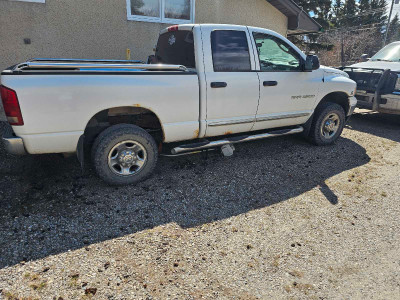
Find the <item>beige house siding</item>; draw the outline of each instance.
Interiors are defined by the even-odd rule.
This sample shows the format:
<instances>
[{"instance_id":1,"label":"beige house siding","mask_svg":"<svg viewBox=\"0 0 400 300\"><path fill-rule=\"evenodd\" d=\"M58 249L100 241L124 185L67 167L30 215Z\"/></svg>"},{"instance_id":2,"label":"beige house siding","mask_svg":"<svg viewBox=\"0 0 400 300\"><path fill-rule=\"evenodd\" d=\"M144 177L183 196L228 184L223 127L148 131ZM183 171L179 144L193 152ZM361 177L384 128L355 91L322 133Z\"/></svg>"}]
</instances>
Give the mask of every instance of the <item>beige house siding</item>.
<instances>
[{"instance_id":1,"label":"beige house siding","mask_svg":"<svg viewBox=\"0 0 400 300\"><path fill-rule=\"evenodd\" d=\"M145 22L127 21L126 0L47 0L45 4L0 0L0 70L19 62L35 57L90 58L96 58L125 59L127 47L131 49L133 59L145 60L152 52L153 47L156 42L160 30L171 25ZM265 0L196 0L195 23L224 23L250 25L264 27L286 34L287 24L287 18ZM25 46L23 38L31 38L31 44Z\"/></svg>"},{"instance_id":2,"label":"beige house siding","mask_svg":"<svg viewBox=\"0 0 400 300\"><path fill-rule=\"evenodd\" d=\"M286 35L287 27L287 17L270 4L265 0L196 0L196 23L211 23L232 24L254 26L271 29L283 35Z\"/></svg>"}]
</instances>

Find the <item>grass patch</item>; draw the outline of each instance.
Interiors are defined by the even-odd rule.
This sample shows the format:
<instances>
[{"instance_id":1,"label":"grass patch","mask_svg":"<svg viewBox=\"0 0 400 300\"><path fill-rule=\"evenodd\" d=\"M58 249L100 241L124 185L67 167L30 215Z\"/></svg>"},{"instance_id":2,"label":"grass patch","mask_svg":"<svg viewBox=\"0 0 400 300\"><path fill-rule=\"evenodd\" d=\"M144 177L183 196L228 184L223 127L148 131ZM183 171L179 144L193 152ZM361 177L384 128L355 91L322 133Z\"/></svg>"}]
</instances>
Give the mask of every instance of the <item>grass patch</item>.
<instances>
[{"instance_id":1,"label":"grass patch","mask_svg":"<svg viewBox=\"0 0 400 300\"><path fill-rule=\"evenodd\" d=\"M47 285L47 283L46 282L42 282L38 284L30 284L30 287L35 291L40 291L44 289Z\"/></svg>"},{"instance_id":2,"label":"grass patch","mask_svg":"<svg viewBox=\"0 0 400 300\"><path fill-rule=\"evenodd\" d=\"M304 273L300 271L294 270L289 272L288 272L291 276L295 277L300 278L304 277Z\"/></svg>"}]
</instances>

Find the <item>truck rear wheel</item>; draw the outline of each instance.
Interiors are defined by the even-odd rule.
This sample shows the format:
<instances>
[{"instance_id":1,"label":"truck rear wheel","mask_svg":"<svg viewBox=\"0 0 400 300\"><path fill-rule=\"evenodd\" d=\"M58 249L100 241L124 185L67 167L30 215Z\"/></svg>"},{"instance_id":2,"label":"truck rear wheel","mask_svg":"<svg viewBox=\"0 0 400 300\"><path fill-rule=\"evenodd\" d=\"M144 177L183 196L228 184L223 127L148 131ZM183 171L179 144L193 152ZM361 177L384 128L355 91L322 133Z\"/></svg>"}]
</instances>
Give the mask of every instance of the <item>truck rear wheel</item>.
<instances>
[{"instance_id":1,"label":"truck rear wheel","mask_svg":"<svg viewBox=\"0 0 400 300\"><path fill-rule=\"evenodd\" d=\"M312 123L309 135L310 140L315 144L319 146L333 144L340 136L343 130L345 123L345 113L343 108L339 105L335 103L330 102L326 102L321 105L316 111L313 123Z\"/></svg>"},{"instance_id":2,"label":"truck rear wheel","mask_svg":"<svg viewBox=\"0 0 400 300\"><path fill-rule=\"evenodd\" d=\"M136 183L142 181L151 175L156 165L158 157L158 152L156 143L151 135L141 128L134 125L126 124L119 124L111 127L102 132L96 139L92 148L92 158L95 170L99 177L111 185L126 185Z\"/></svg>"}]
</instances>

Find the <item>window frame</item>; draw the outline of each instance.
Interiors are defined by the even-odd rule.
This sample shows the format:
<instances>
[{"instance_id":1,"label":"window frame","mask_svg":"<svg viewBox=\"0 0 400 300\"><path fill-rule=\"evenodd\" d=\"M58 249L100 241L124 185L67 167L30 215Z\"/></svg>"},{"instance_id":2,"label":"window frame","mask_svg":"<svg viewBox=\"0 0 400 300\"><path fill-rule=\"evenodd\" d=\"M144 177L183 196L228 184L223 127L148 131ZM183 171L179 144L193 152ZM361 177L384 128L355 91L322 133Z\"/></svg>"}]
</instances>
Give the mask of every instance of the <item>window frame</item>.
<instances>
[{"instance_id":1,"label":"window frame","mask_svg":"<svg viewBox=\"0 0 400 300\"><path fill-rule=\"evenodd\" d=\"M8 1L17 2L24 2L37 3L41 3L45 4L46 2L46 0L10 0Z\"/></svg>"},{"instance_id":2,"label":"window frame","mask_svg":"<svg viewBox=\"0 0 400 300\"><path fill-rule=\"evenodd\" d=\"M257 72L303 72L304 65L305 61L301 54L297 51L285 41L278 37L264 32L252 31L251 33L252 41L253 45L254 43L254 47L255 57L258 62L259 71ZM260 56L257 49L257 45L256 40L254 36L256 34L261 34L270 38L273 40L277 40L283 44L295 54L299 60L300 65L298 70L262 70L261 65Z\"/></svg>"},{"instance_id":3,"label":"window frame","mask_svg":"<svg viewBox=\"0 0 400 300\"><path fill-rule=\"evenodd\" d=\"M213 72L218 73L236 73L255 72L252 68L252 61L251 56L253 55L252 52L249 41L247 32L245 30L225 29L215 29L217 30L212 30L210 36L211 56L213 68ZM241 32L243 32L245 35L248 48L249 58L249 63L250 69L248 70L236 70L228 71L230 70L221 71L215 70L215 67L213 43L212 39L213 35L217 32L221 32L222 31Z\"/></svg>"},{"instance_id":4,"label":"window frame","mask_svg":"<svg viewBox=\"0 0 400 300\"><path fill-rule=\"evenodd\" d=\"M127 6L126 4L127 10L127 19L130 21L151 22L153 23L176 24L183 24L194 23L195 21L195 1L197 0L190 0L190 20L182 19L176 19L166 18L164 17L165 13L165 1L167 0L159 0L160 17L143 16L137 15L132 15L131 12L131 0L126 0Z\"/></svg>"}]
</instances>

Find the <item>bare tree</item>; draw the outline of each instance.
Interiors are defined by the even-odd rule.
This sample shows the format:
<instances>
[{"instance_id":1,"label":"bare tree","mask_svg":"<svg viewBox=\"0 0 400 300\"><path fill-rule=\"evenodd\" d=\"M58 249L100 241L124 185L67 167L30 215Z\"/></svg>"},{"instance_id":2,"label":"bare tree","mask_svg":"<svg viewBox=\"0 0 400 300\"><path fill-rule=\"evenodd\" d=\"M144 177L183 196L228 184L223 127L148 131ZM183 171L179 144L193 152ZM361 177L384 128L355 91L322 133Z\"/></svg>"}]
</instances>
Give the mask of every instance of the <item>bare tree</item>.
<instances>
[{"instance_id":1,"label":"bare tree","mask_svg":"<svg viewBox=\"0 0 400 300\"><path fill-rule=\"evenodd\" d=\"M319 55L322 64L335 67L344 66L357 62L363 54L367 54L371 56L379 50L377 47L376 36L380 35L379 29L372 27L368 28L343 31L345 30L332 30L320 35L317 39L317 43L331 45L330 49L320 49L317 54Z\"/></svg>"}]
</instances>

